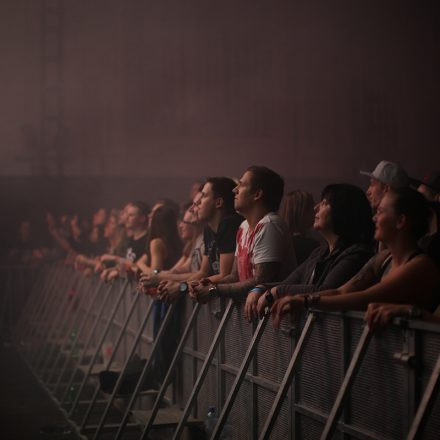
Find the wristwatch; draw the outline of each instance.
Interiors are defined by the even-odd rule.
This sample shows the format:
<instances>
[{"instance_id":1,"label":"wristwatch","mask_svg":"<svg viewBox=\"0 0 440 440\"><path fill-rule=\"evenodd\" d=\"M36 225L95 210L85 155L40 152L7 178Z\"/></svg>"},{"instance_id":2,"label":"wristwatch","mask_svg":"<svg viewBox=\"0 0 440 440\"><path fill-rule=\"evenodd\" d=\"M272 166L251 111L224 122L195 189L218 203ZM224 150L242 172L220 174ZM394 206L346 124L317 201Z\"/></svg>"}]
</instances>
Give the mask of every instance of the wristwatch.
<instances>
[{"instance_id":1,"label":"wristwatch","mask_svg":"<svg viewBox=\"0 0 440 440\"><path fill-rule=\"evenodd\" d=\"M181 282L179 286L179 292L182 293L187 293L188 291L188 283L186 282Z\"/></svg>"},{"instance_id":2,"label":"wristwatch","mask_svg":"<svg viewBox=\"0 0 440 440\"><path fill-rule=\"evenodd\" d=\"M219 297L219 293L217 285L214 284L213 286L208 289L208 293L210 298L214 298Z\"/></svg>"}]
</instances>

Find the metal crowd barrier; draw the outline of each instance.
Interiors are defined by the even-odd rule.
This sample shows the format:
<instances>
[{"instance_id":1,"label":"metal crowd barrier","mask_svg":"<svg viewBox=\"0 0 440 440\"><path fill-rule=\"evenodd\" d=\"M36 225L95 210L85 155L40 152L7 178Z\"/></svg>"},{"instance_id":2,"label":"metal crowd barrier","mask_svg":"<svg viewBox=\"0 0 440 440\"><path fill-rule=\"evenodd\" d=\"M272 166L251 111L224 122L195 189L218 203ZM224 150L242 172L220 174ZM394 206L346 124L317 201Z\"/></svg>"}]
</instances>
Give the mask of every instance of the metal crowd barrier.
<instances>
[{"instance_id":1,"label":"metal crowd barrier","mask_svg":"<svg viewBox=\"0 0 440 440\"><path fill-rule=\"evenodd\" d=\"M220 300L201 306L188 300L182 304L169 307L153 337L153 316L154 298L138 295L133 282L123 280L105 285L95 277L86 278L61 264L43 268L26 291L27 301L22 303L20 318L5 320L14 324L13 338L16 346L40 382L67 416L70 424L81 438L145 439L150 438L275 439L440 439L440 402L438 396L440 369L440 326L397 318L390 327L371 335L363 324L362 313L327 313L313 311L295 323L284 322L280 330L273 329L267 316L253 325L243 321L241 304ZM176 313L181 314L181 330L175 334L176 349L158 389L141 390L154 360L163 347L163 340ZM119 392L130 368L130 360L136 354L144 360L134 391L128 396ZM112 393L101 392L97 374L103 370L120 372ZM5 277L6 267L2 272L4 303L5 293L15 292L11 278ZM213 406L215 410L212 432L207 435L205 427L208 412ZM21 268L23 277L29 276L27 268Z\"/></svg>"}]
</instances>

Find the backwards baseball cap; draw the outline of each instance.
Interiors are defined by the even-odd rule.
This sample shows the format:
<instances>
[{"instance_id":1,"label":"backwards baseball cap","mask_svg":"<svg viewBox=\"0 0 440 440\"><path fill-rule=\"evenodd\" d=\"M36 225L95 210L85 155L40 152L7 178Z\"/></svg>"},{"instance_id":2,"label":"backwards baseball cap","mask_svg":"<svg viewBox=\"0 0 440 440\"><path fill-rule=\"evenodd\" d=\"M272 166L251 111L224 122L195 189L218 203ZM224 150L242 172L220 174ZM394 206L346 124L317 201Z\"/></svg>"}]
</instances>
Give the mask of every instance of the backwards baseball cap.
<instances>
[{"instance_id":1,"label":"backwards baseball cap","mask_svg":"<svg viewBox=\"0 0 440 440\"><path fill-rule=\"evenodd\" d=\"M397 189L409 186L410 180L407 174L398 164L391 162L383 160L376 167L372 172L360 171L361 174L366 175L379 181L393 188Z\"/></svg>"}]
</instances>

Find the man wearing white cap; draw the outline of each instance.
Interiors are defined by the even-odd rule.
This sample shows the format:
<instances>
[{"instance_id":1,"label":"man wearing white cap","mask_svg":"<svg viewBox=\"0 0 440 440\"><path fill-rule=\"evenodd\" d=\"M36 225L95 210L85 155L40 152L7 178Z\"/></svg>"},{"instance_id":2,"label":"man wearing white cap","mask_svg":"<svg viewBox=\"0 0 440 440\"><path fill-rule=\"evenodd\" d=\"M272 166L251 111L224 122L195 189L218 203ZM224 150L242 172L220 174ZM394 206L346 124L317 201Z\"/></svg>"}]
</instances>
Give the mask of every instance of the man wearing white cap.
<instances>
[{"instance_id":1,"label":"man wearing white cap","mask_svg":"<svg viewBox=\"0 0 440 440\"><path fill-rule=\"evenodd\" d=\"M390 188L399 189L408 186L410 182L410 180L407 174L398 164L383 160L376 167L373 172L360 171L361 174L366 175L370 177L370 184L366 192L367 197L369 200L373 211L376 211L379 204L383 197Z\"/></svg>"}]
</instances>

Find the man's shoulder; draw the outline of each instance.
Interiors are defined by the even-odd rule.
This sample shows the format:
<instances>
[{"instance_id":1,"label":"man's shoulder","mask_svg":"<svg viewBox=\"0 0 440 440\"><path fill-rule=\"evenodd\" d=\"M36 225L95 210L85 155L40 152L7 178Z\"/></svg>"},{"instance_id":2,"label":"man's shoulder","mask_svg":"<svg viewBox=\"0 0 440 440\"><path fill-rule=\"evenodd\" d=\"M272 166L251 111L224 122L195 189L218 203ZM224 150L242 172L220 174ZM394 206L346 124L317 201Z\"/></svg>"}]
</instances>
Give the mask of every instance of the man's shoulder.
<instances>
[{"instance_id":1,"label":"man's shoulder","mask_svg":"<svg viewBox=\"0 0 440 440\"><path fill-rule=\"evenodd\" d=\"M279 234L285 235L290 237L290 233L288 229L287 225L283 219L277 214L273 212L270 212L263 217L258 223L256 228L261 232L271 230L275 231Z\"/></svg>"}]
</instances>

